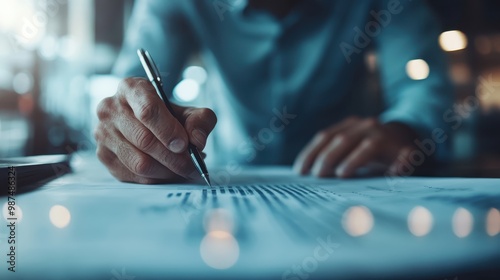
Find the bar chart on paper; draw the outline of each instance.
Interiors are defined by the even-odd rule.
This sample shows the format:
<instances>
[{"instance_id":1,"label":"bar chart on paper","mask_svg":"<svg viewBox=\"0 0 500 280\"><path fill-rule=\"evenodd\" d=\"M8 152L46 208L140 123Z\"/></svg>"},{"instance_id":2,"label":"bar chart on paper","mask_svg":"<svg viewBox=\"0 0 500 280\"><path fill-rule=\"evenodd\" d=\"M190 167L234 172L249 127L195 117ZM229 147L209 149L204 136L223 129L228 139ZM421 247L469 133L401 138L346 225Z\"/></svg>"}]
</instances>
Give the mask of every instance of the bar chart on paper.
<instances>
[{"instance_id":1,"label":"bar chart on paper","mask_svg":"<svg viewBox=\"0 0 500 280\"><path fill-rule=\"evenodd\" d=\"M406 270L416 274L435 270L440 275L500 261L500 204L500 181L493 179L452 179L404 178L393 184L385 178L374 178L350 180L322 179L294 176L290 169L269 167L244 170L225 184L211 188L201 185L140 185L117 182L98 163L83 163L75 165L75 172L60 178L33 192L23 194L19 199L23 214L17 238L22 242L18 254L24 258L17 277L26 278L36 273L53 271L56 278L62 275L82 279L98 275L113 277L111 271L126 269L127 274L146 279L161 275L180 277L230 278L244 275L250 278L263 276L288 279L308 277L362 277L403 277ZM69 248L79 256L78 260L66 257ZM5 232L0 232L0 244L4 244ZM41 264L41 256L53 261ZM416 267L426 267L426 270L414 271Z\"/></svg>"}]
</instances>

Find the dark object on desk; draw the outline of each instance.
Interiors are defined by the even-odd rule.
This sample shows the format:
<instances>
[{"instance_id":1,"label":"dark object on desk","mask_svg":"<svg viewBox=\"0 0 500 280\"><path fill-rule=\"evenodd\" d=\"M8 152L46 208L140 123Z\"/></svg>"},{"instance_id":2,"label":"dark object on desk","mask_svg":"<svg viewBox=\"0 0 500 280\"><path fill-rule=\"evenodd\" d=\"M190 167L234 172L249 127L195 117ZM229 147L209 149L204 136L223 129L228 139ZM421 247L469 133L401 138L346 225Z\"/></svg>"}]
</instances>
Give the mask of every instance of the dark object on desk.
<instances>
[{"instance_id":1,"label":"dark object on desk","mask_svg":"<svg viewBox=\"0 0 500 280\"><path fill-rule=\"evenodd\" d=\"M23 193L34 189L48 181L61 176L71 171L70 164L70 155L46 155L42 156L38 156L11 158L0 159L0 181L1 182L0 196ZM15 189L15 193L11 192Z\"/></svg>"}]
</instances>

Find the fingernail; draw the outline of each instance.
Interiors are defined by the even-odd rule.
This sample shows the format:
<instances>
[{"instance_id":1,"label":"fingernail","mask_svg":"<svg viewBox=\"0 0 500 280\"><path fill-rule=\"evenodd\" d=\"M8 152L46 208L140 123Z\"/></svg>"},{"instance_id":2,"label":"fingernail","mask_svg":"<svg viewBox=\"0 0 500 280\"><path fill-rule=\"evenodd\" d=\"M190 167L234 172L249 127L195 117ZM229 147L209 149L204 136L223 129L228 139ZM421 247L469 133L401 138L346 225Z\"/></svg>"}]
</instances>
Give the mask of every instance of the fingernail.
<instances>
[{"instance_id":1,"label":"fingernail","mask_svg":"<svg viewBox=\"0 0 500 280\"><path fill-rule=\"evenodd\" d=\"M203 131L199 129L196 129L192 131L192 137L194 138L193 140L197 142L198 145L196 146L202 147L204 146L207 138L207 134Z\"/></svg>"},{"instance_id":2,"label":"fingernail","mask_svg":"<svg viewBox=\"0 0 500 280\"><path fill-rule=\"evenodd\" d=\"M346 171L346 165L340 165L340 166L336 168L335 173L335 174L337 177L341 177L344 176L344 175Z\"/></svg>"},{"instance_id":3,"label":"fingernail","mask_svg":"<svg viewBox=\"0 0 500 280\"><path fill-rule=\"evenodd\" d=\"M184 140L177 138L170 142L170 143L168 147L172 152L177 153L181 152L185 149L186 145L186 143Z\"/></svg>"},{"instance_id":4,"label":"fingernail","mask_svg":"<svg viewBox=\"0 0 500 280\"><path fill-rule=\"evenodd\" d=\"M319 177L320 175L321 169L321 165L317 164L314 164L312 168L311 172L314 176Z\"/></svg>"}]
</instances>

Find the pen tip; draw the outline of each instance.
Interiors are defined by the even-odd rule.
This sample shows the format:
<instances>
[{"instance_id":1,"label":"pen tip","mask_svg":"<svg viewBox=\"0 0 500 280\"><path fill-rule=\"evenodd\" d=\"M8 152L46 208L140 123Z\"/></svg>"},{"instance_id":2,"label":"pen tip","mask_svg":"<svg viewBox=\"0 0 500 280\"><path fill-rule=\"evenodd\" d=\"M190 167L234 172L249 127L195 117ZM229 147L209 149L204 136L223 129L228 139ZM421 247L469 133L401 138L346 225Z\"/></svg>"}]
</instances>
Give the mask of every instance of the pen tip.
<instances>
[{"instance_id":1,"label":"pen tip","mask_svg":"<svg viewBox=\"0 0 500 280\"><path fill-rule=\"evenodd\" d=\"M208 174L202 174L202 176L205 181L209 187L213 187L212 186L210 182Z\"/></svg>"}]
</instances>

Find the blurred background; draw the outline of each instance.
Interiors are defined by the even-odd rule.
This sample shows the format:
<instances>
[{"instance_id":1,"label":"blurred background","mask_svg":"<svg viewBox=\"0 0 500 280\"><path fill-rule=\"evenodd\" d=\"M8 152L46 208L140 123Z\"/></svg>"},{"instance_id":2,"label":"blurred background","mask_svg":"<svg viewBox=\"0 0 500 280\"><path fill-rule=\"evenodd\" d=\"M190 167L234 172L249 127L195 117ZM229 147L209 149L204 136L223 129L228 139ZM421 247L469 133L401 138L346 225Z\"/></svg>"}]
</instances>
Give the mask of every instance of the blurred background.
<instances>
[{"instance_id":1,"label":"blurred background","mask_svg":"<svg viewBox=\"0 0 500 280\"><path fill-rule=\"evenodd\" d=\"M115 93L119 80L110 74L114 62L117 57L127 25L127 21L135 0L0 0L0 157L62 153L93 149L94 143L92 132L97 122L95 108L100 100ZM453 132L453 158L455 162L490 170L500 170L500 16L500 0L437 0L428 2L442 22L442 33L438 40L442 48L449 55L450 67L449 74L455 85L456 103L452 110L461 120L460 124ZM189 61L173 94L178 103L196 104L204 92L204 85L207 75L200 60L195 56ZM366 66L371 74L365 88L367 95L379 95L375 53L367 53ZM429 70L424 60L414 60L407 63L407 75L413 79L426 79Z\"/></svg>"}]
</instances>

